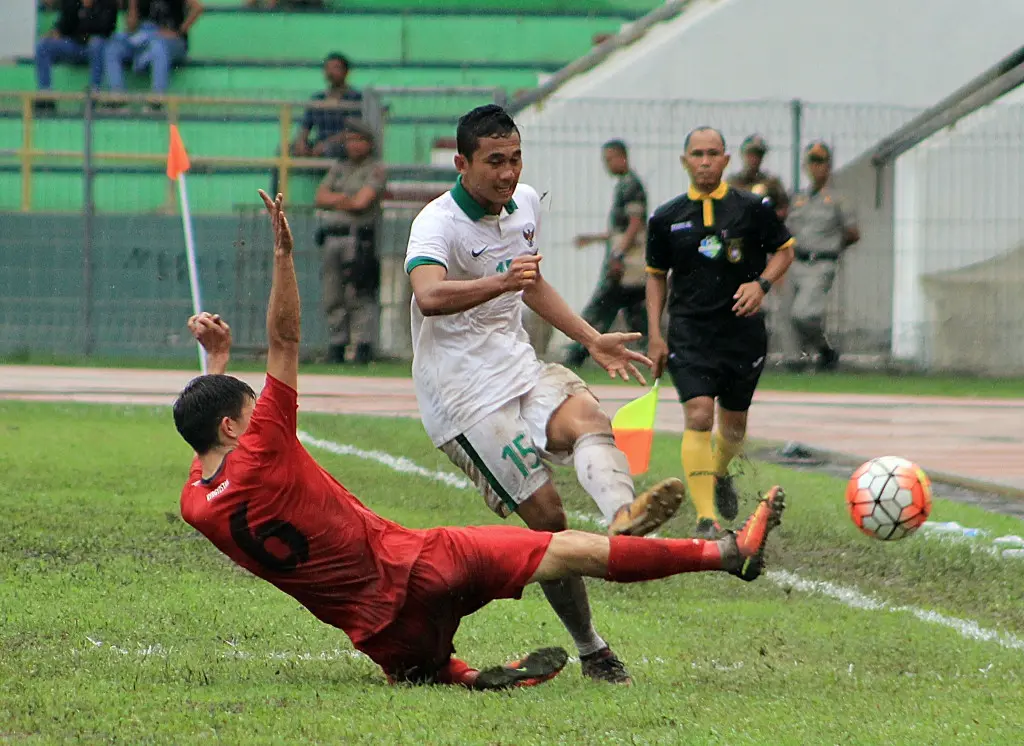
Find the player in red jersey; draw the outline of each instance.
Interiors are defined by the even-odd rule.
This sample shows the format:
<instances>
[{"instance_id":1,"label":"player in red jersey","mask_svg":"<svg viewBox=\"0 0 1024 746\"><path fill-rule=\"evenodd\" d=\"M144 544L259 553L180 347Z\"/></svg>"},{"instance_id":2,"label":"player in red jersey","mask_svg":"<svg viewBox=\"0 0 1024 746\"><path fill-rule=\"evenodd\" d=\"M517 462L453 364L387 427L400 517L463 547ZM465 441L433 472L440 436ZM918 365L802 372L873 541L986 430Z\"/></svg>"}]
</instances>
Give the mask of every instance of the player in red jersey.
<instances>
[{"instance_id":1,"label":"player in red jersey","mask_svg":"<svg viewBox=\"0 0 1024 746\"><path fill-rule=\"evenodd\" d=\"M453 639L462 618L498 598L519 598L526 584L580 574L622 583L650 580L685 572L721 570L739 574L745 563L760 559L769 532L778 524L784 506L782 491L774 487L741 529L716 541L656 539L566 531L555 534L508 526L410 530L376 515L319 466L298 441L296 431L300 304L292 253L293 242L279 194L275 201L261 191L275 234L272 286L267 316L268 350L266 382L258 398L248 384L225 374L230 350L230 329L219 317L204 313L190 319L189 326L208 352L210 373L191 380L173 404L177 430L197 453L181 497L182 517L236 563L295 598L319 619L340 629L395 682L458 684L479 690L536 684L555 676L567 662L565 650L545 648L512 664L479 671L453 657Z\"/></svg>"}]
</instances>

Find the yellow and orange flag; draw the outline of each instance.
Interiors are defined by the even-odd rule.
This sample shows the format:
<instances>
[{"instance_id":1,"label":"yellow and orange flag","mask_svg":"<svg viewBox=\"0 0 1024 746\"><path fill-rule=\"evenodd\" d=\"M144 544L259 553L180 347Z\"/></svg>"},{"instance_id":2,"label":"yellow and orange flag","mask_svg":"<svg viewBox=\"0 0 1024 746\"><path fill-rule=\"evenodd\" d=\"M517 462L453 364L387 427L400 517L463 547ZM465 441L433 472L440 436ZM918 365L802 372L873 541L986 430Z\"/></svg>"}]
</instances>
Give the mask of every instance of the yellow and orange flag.
<instances>
[{"instance_id":1,"label":"yellow and orange flag","mask_svg":"<svg viewBox=\"0 0 1024 746\"><path fill-rule=\"evenodd\" d=\"M176 181L182 173L187 172L190 168L190 162L181 137L177 125L171 123L170 130L169 148L167 159L167 168L166 172L169 179Z\"/></svg>"},{"instance_id":2,"label":"yellow and orange flag","mask_svg":"<svg viewBox=\"0 0 1024 746\"><path fill-rule=\"evenodd\" d=\"M631 475L635 476L646 472L649 468L660 382L660 377L654 383L650 391L620 408L611 420L616 445L627 457Z\"/></svg>"}]
</instances>

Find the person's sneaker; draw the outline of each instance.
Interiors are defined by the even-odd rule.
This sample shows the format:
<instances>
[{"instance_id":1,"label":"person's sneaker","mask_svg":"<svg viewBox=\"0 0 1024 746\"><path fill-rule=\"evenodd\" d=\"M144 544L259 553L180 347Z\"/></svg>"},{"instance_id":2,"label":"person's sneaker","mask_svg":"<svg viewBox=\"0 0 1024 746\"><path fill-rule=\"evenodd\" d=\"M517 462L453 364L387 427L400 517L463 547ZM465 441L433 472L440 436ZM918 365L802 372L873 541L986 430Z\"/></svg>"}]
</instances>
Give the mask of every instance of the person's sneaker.
<instances>
[{"instance_id":1,"label":"person's sneaker","mask_svg":"<svg viewBox=\"0 0 1024 746\"><path fill-rule=\"evenodd\" d=\"M729 521L734 520L738 514L739 506L739 497L734 485L732 476L727 475L725 476L717 476L715 484L715 503L716 509L720 516Z\"/></svg>"},{"instance_id":2,"label":"person's sneaker","mask_svg":"<svg viewBox=\"0 0 1024 746\"><path fill-rule=\"evenodd\" d=\"M723 530L716 520L711 518L703 518L698 521L694 534L694 538L709 540L716 540L721 537Z\"/></svg>"},{"instance_id":3,"label":"person's sneaker","mask_svg":"<svg viewBox=\"0 0 1024 746\"><path fill-rule=\"evenodd\" d=\"M623 664L608 646L590 655L581 656L581 671L584 676L598 682L626 685L632 684L632 680Z\"/></svg>"},{"instance_id":4,"label":"person's sneaker","mask_svg":"<svg viewBox=\"0 0 1024 746\"><path fill-rule=\"evenodd\" d=\"M762 499L752 515L747 520L739 531L730 535L734 541L736 551L731 560L737 566L728 570L730 573L749 583L760 576L764 568L764 549L769 533L780 524L785 505L785 496L781 487L774 485Z\"/></svg>"},{"instance_id":5,"label":"person's sneaker","mask_svg":"<svg viewBox=\"0 0 1024 746\"><path fill-rule=\"evenodd\" d=\"M686 497L686 489L684 483L677 477L664 480L635 498L633 502L619 510L613 519L608 530L609 535L614 536L618 535L643 536L655 530L674 515Z\"/></svg>"},{"instance_id":6,"label":"person's sneaker","mask_svg":"<svg viewBox=\"0 0 1024 746\"><path fill-rule=\"evenodd\" d=\"M524 659L480 671L470 688L477 690L496 690L520 687L536 686L555 677L565 666L568 660L568 653L562 648L553 647L538 650L529 654Z\"/></svg>"}]
</instances>

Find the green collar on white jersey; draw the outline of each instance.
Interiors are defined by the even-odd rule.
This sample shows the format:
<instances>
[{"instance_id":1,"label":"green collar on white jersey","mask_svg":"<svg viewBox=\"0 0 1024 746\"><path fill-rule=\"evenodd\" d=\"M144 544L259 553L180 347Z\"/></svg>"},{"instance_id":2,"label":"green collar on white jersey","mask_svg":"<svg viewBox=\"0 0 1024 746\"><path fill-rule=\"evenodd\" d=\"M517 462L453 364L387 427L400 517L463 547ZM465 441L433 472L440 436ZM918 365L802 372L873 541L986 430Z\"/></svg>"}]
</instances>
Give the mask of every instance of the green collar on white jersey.
<instances>
[{"instance_id":1,"label":"green collar on white jersey","mask_svg":"<svg viewBox=\"0 0 1024 746\"><path fill-rule=\"evenodd\" d=\"M469 218L474 222L478 221L487 215L485 208L480 205L468 192L462 185L462 176L460 175L457 180L451 191L452 197L456 203ZM511 214L517 209L517 205L514 199L510 199L504 206L507 213Z\"/></svg>"}]
</instances>

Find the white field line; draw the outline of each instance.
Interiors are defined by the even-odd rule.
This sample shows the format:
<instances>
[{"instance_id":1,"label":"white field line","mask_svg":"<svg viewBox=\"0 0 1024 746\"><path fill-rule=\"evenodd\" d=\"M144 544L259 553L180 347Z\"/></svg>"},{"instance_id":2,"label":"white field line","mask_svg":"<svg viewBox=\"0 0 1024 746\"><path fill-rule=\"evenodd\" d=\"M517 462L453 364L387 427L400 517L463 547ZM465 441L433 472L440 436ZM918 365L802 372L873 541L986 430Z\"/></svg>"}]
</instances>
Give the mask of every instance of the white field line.
<instances>
[{"instance_id":1,"label":"white field line","mask_svg":"<svg viewBox=\"0 0 1024 746\"><path fill-rule=\"evenodd\" d=\"M934 611L911 606L898 606L863 593L856 588L841 586L823 581L809 580L788 571L779 570L766 572L765 577L780 587L790 588L806 593L822 595L855 609L909 614L921 621L951 629L967 639L982 642L993 642L1007 649L1024 650L1024 640L1012 634L983 628L975 621L948 616ZM299 440L307 445L339 455L346 455L374 461L395 471L424 477L460 489L472 489L472 484L466 479L451 473L426 469L405 458L378 451L367 451L356 447L317 438L304 431L298 431ZM598 516L574 511L569 514L578 520L598 526L606 525Z\"/></svg>"},{"instance_id":2,"label":"white field line","mask_svg":"<svg viewBox=\"0 0 1024 746\"><path fill-rule=\"evenodd\" d=\"M809 593L827 596L852 608L871 611L885 611L897 613L907 613L922 621L951 629L968 639L984 642L993 642L1007 649L1024 650L1024 640L1010 633L991 630L981 627L977 622L948 616L933 611L911 606L897 606L860 592L854 588L839 586L829 582L809 580L784 570L768 571L766 575L776 585Z\"/></svg>"},{"instance_id":3,"label":"white field line","mask_svg":"<svg viewBox=\"0 0 1024 746\"><path fill-rule=\"evenodd\" d=\"M376 462L399 473L416 475L439 482L452 487L463 489L471 488L473 484L469 480L451 473L439 471L432 471L418 465L406 458L393 456L381 451L369 451L353 446L317 438L300 429L297 434L299 440L306 445L338 455L355 457Z\"/></svg>"},{"instance_id":4,"label":"white field line","mask_svg":"<svg viewBox=\"0 0 1024 746\"><path fill-rule=\"evenodd\" d=\"M356 650L336 648L332 650L317 653L290 651L272 651L264 653L250 653L237 648L234 642L224 640L229 649L220 655L224 658L250 660L279 660L308 662L313 661L332 661L344 658L364 659L369 661L368 657ZM85 636L89 646L80 650L73 648L72 653L76 654L88 651L106 651L117 656L125 656L166 658L177 649L173 646L165 646L159 643L151 644L137 644L131 648Z\"/></svg>"}]
</instances>

